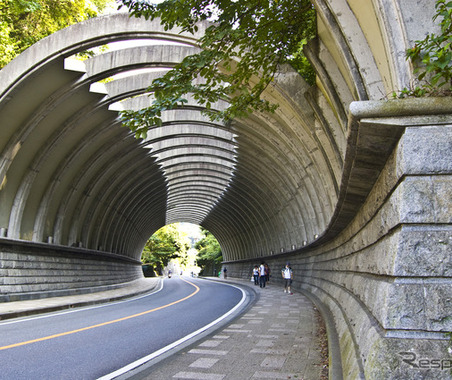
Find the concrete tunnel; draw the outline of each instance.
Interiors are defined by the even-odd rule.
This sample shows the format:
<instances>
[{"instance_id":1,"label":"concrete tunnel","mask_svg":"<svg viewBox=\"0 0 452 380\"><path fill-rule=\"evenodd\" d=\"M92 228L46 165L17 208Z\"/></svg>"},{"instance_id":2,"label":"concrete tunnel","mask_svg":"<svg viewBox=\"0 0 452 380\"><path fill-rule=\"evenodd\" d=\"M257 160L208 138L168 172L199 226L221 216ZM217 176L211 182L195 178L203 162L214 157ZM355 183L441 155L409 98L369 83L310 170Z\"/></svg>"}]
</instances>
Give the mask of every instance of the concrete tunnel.
<instances>
[{"instance_id":1,"label":"concrete tunnel","mask_svg":"<svg viewBox=\"0 0 452 380\"><path fill-rule=\"evenodd\" d=\"M29 54L44 52L43 61L6 87L8 102L2 109L2 146L3 152L1 206L1 224L4 237L109 252L139 260L142 248L150 235L164 225L180 221L198 224L208 229L219 239L226 261L263 256L277 252L294 250L310 243L325 230L336 205L346 137L339 127L336 136L314 136L314 113L302 96L309 88L297 74L287 69L266 97L280 106L276 114L257 114L227 125L213 122L201 114L201 108L192 101L182 108L164 113L163 126L150 130L146 139L137 140L119 123L117 111L125 109L137 110L150 104L153 98L143 94L153 79L186 56L196 51L194 37L169 34L165 35L158 24L131 19L122 14L93 20L62 31L34 46L18 60L27 59ZM160 44L125 48L108 52L82 62L66 57L103 43L137 38L148 39ZM100 82L121 73L142 69L135 74L105 83ZM162 39L182 42L186 45L165 45Z\"/></svg>"},{"instance_id":2,"label":"concrete tunnel","mask_svg":"<svg viewBox=\"0 0 452 380\"><path fill-rule=\"evenodd\" d=\"M310 87L289 67L282 67L265 98L280 105L274 114L258 113L225 124L208 120L192 98L185 107L164 113L162 126L151 129L146 139L137 140L119 121L118 110L141 109L153 100L144 93L154 77L196 50L196 36L165 30L157 23L118 14L95 18L67 28L41 40L0 71L0 302L52 296L117 286L141 278L140 255L146 240L163 225L187 221L205 227L219 240L229 276L248 277L252 266L263 259L276 269L289 259L300 279L295 288L308 294L330 322L329 339L340 347L341 357L336 360L345 378L387 378L404 369L393 359L403 347L414 347L420 352L433 352L442 355L447 344L442 332L452 330L450 319L451 245L452 102L450 98L387 100L389 93L410 85L414 70L404 56L406 48L432 28L433 7L428 13L424 4L373 0L368 2L315 0L319 36L309 44L306 53L317 73L317 85ZM129 40L148 41L140 46L113 49L81 62L70 58L75 54L100 45ZM407 294L415 294L413 302L407 300ZM213 105L220 110L225 103Z\"/></svg>"}]
</instances>

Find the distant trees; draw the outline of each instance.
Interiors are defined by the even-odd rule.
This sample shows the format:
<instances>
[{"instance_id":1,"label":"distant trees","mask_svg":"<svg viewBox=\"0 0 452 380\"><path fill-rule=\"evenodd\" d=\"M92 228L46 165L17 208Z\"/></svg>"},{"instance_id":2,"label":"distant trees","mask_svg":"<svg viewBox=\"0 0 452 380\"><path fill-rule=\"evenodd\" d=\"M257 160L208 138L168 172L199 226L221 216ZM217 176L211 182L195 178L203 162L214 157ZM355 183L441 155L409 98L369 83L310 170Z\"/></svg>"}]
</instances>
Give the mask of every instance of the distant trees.
<instances>
[{"instance_id":1,"label":"distant trees","mask_svg":"<svg viewBox=\"0 0 452 380\"><path fill-rule=\"evenodd\" d=\"M191 237L179 223L175 223L161 228L149 238L143 250L141 260L143 264L150 265L157 274L162 274L164 269L172 261L176 262L177 266L194 271L193 265L195 260L197 266L207 275L215 274L214 268L220 268L222 260L222 254L220 246L217 240L208 230L201 228L201 233L203 237L195 243L193 250ZM199 269L194 272L198 273ZM197 254L195 258L194 254Z\"/></svg>"},{"instance_id":2,"label":"distant trees","mask_svg":"<svg viewBox=\"0 0 452 380\"><path fill-rule=\"evenodd\" d=\"M221 248L218 242L214 236L207 229L202 229L202 233L204 234L204 238L203 238L196 243L195 247L198 251L198 256L197 261L198 265L202 267L202 273L205 275L216 275L217 269L221 268L221 263L223 260Z\"/></svg>"},{"instance_id":3,"label":"distant trees","mask_svg":"<svg viewBox=\"0 0 452 380\"><path fill-rule=\"evenodd\" d=\"M115 4L115 0L0 0L0 69L27 48L39 40L55 32L68 26L96 16L104 11L107 7Z\"/></svg>"},{"instance_id":4,"label":"distant trees","mask_svg":"<svg viewBox=\"0 0 452 380\"><path fill-rule=\"evenodd\" d=\"M143 250L141 260L143 264L150 264L157 273L161 274L163 270L168 264L170 260L180 258L183 265L188 257L188 251L191 245L191 242L187 234L185 233L179 228L177 223L165 226L160 229L149 238Z\"/></svg>"}]
</instances>

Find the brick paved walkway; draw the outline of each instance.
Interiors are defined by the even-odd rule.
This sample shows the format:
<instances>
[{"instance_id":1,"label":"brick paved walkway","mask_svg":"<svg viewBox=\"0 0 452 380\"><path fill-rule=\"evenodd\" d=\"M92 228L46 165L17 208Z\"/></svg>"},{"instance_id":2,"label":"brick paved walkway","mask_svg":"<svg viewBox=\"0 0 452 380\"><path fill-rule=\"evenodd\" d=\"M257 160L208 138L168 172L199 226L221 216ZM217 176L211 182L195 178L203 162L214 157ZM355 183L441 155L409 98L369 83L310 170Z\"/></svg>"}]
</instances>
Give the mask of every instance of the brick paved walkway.
<instances>
[{"instance_id":1,"label":"brick paved walkway","mask_svg":"<svg viewBox=\"0 0 452 380\"><path fill-rule=\"evenodd\" d=\"M286 294L280 286L271 284L263 289L256 287L259 297L258 302L239 318L219 331L176 354L160 362L134 378L151 380L160 379L225 380L266 379L292 379L317 380L321 379L322 367L315 308L311 301L300 293Z\"/></svg>"}]
</instances>

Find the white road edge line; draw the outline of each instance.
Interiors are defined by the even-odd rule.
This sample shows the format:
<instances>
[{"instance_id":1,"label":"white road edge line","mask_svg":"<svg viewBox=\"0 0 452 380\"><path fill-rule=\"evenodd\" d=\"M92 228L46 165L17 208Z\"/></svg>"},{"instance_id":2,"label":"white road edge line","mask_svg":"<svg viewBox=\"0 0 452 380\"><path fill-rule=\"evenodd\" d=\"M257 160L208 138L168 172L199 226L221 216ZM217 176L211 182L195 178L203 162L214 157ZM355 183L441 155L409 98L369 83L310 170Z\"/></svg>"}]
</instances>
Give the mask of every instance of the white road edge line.
<instances>
[{"instance_id":1,"label":"white road edge line","mask_svg":"<svg viewBox=\"0 0 452 380\"><path fill-rule=\"evenodd\" d=\"M157 351L115 371L109 374L102 376L96 380L110 380L122 375L142 365L151 360L175 347L180 344L203 332L221 321L231 314L236 310L242 305L246 298L246 294L242 289L237 286L230 284L224 284L239 289L242 293L242 297L240 301L236 306L226 313L214 321L190 334Z\"/></svg>"}]
</instances>

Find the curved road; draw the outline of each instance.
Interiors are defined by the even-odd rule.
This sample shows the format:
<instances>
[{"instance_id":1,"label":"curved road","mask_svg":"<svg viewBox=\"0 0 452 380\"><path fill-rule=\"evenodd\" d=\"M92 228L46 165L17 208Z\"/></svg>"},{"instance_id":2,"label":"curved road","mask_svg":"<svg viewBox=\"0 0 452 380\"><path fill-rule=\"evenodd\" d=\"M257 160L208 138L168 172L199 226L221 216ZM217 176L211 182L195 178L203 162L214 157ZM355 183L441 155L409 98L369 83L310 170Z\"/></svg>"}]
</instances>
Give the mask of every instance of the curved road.
<instances>
[{"instance_id":1,"label":"curved road","mask_svg":"<svg viewBox=\"0 0 452 380\"><path fill-rule=\"evenodd\" d=\"M148 360L174 343L184 339L222 317L243 301L244 293L238 288L222 283L197 279L176 277L165 280L161 290L135 299L115 303L21 319L0 323L0 379L48 379L95 379L104 376L109 379L109 374L134 362Z\"/></svg>"}]
</instances>

